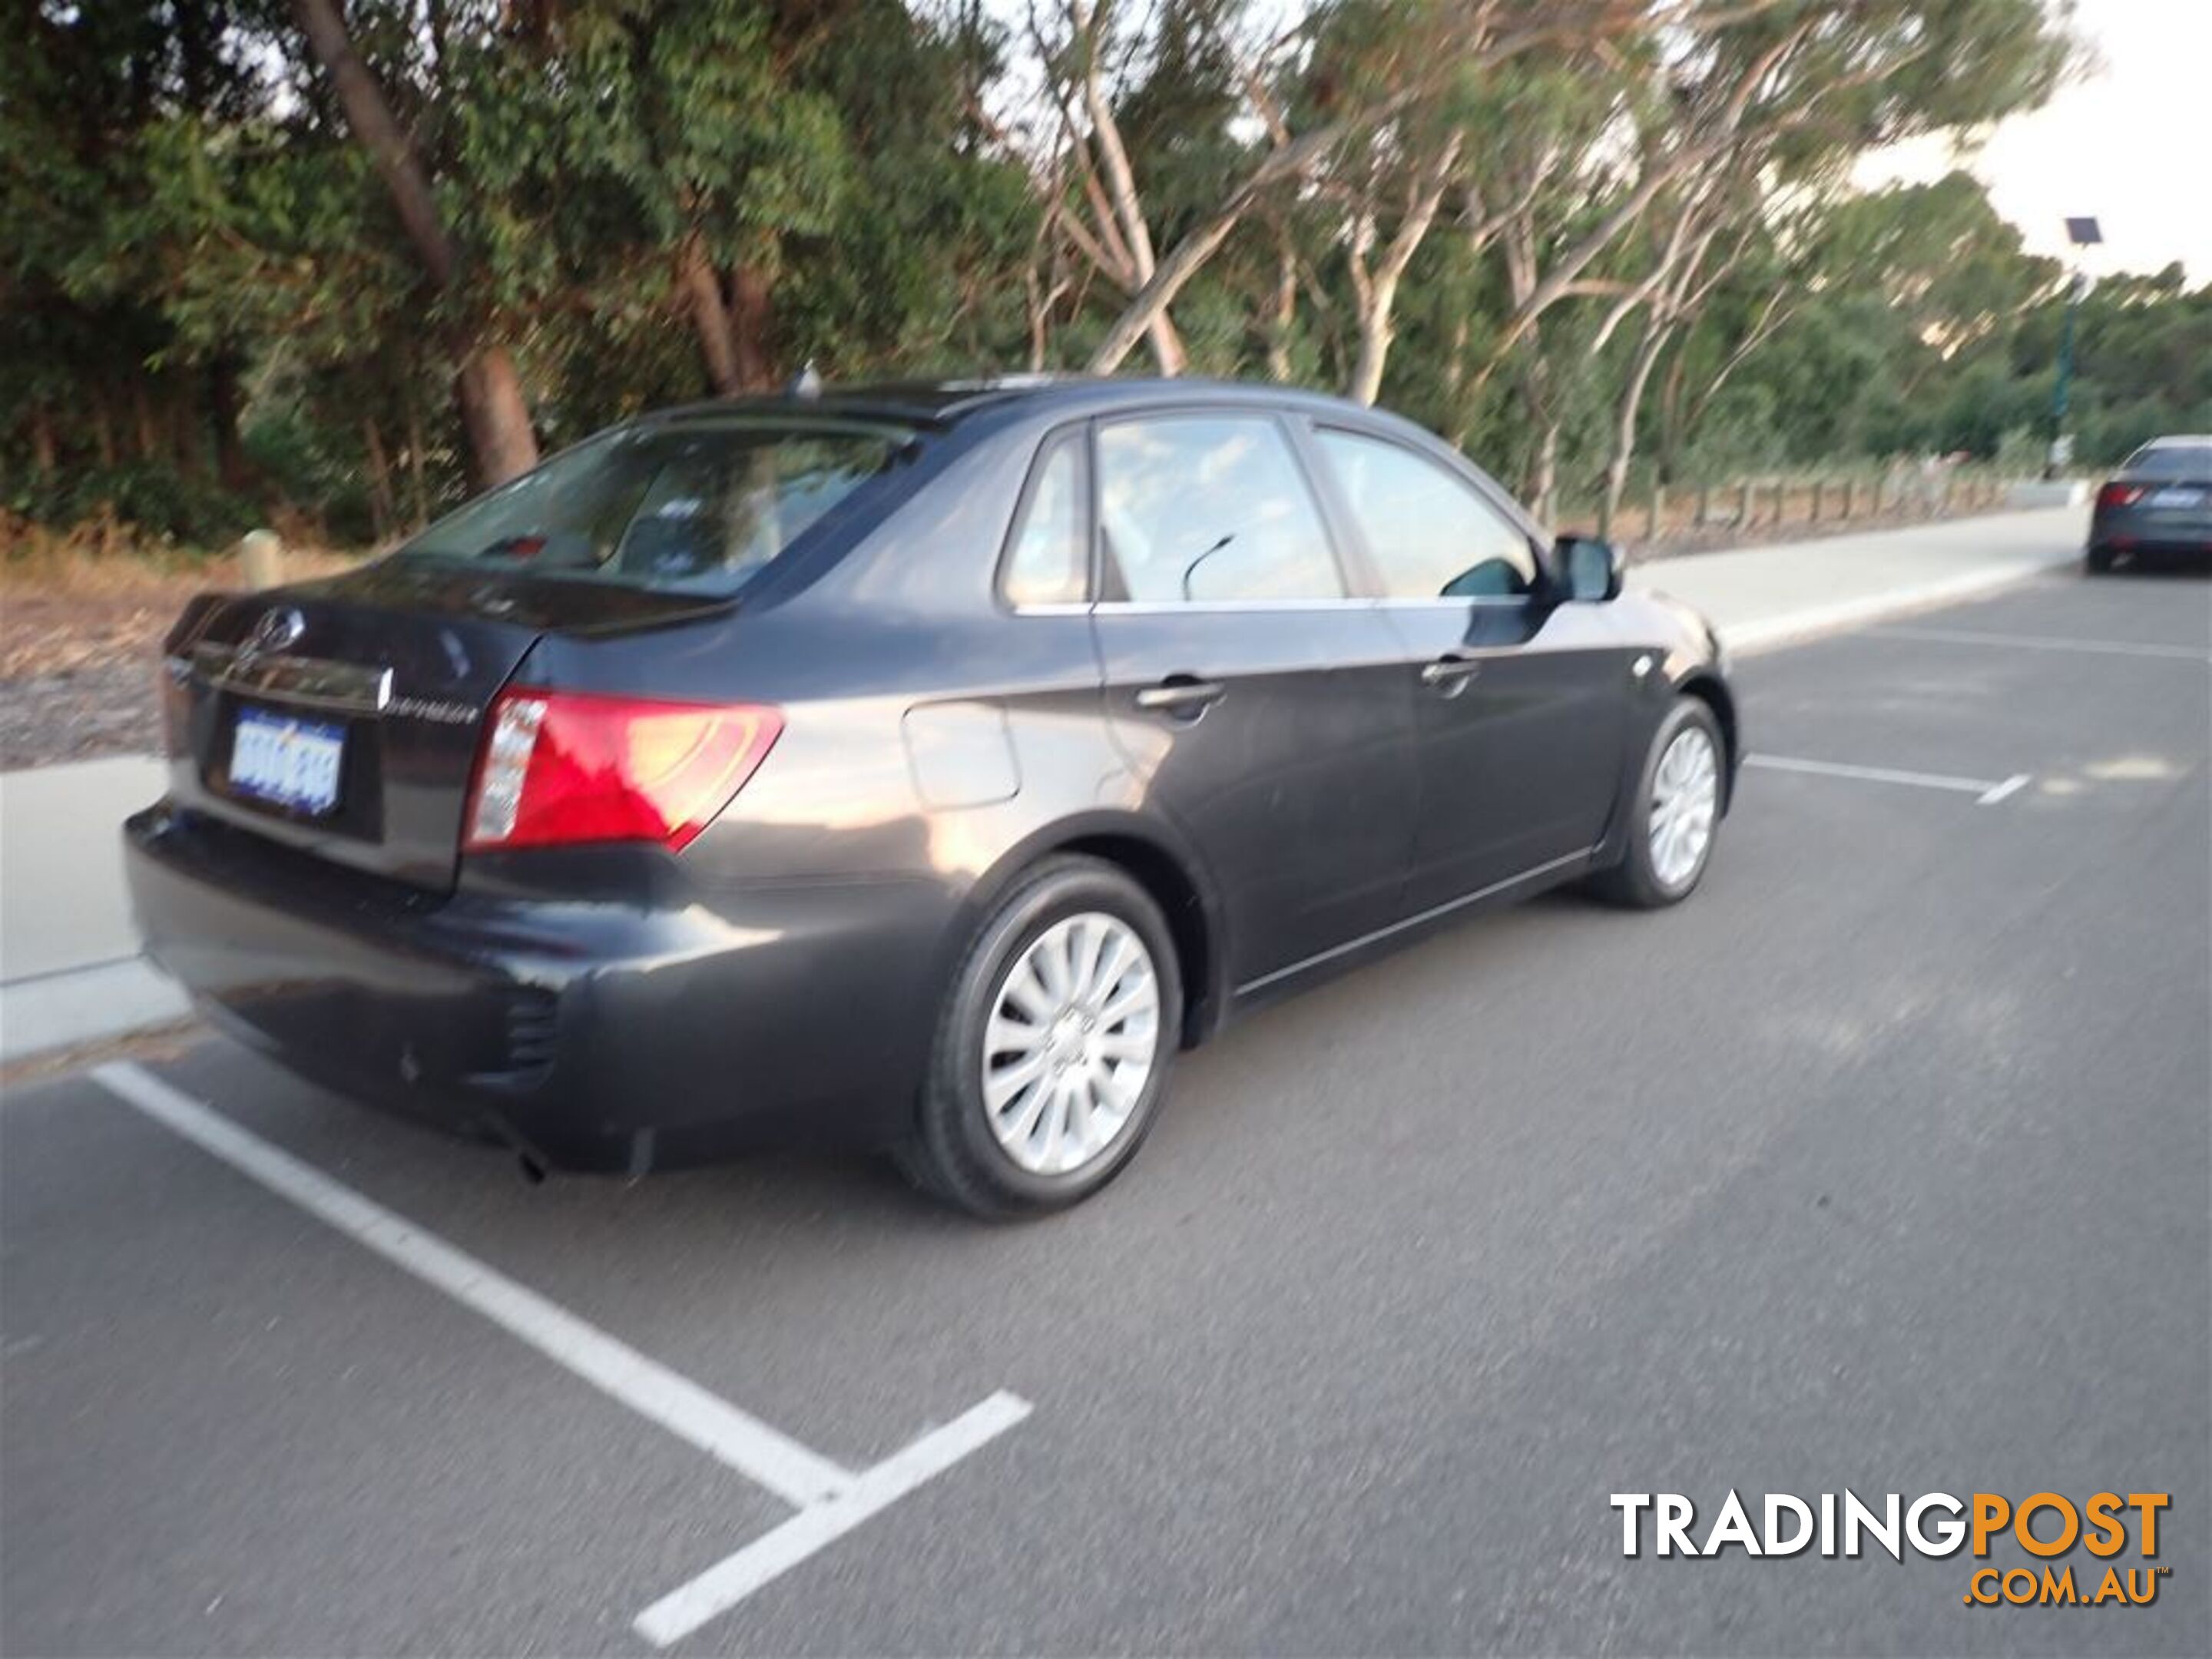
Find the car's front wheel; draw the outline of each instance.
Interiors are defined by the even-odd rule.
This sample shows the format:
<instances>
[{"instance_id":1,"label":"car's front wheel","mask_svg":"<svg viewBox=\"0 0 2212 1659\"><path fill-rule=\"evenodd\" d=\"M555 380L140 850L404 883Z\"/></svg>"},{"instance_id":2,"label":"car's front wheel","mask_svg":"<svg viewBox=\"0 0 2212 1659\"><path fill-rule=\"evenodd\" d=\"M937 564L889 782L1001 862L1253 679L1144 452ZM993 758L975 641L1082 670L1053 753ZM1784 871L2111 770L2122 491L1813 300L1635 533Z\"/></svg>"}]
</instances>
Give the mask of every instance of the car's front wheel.
<instances>
[{"instance_id":1,"label":"car's front wheel","mask_svg":"<svg viewBox=\"0 0 2212 1659\"><path fill-rule=\"evenodd\" d=\"M920 1186L980 1216L1007 1217L1063 1208L1089 1196L1112 1179L1136 1152L1158 1109L1180 1032L1182 998L1177 963L1164 920L1146 891L1111 864L1066 855L1046 861L1021 878L977 933L947 994L911 1137L899 1152L900 1164Z\"/></svg>"},{"instance_id":2,"label":"car's front wheel","mask_svg":"<svg viewBox=\"0 0 2212 1659\"><path fill-rule=\"evenodd\" d=\"M1723 799L1725 745L1713 712L1704 700L1686 695L1677 698L1650 741L1631 811L1622 862L1594 878L1591 886L1601 897L1635 908L1659 908L1678 902L1696 889L1710 860Z\"/></svg>"}]
</instances>

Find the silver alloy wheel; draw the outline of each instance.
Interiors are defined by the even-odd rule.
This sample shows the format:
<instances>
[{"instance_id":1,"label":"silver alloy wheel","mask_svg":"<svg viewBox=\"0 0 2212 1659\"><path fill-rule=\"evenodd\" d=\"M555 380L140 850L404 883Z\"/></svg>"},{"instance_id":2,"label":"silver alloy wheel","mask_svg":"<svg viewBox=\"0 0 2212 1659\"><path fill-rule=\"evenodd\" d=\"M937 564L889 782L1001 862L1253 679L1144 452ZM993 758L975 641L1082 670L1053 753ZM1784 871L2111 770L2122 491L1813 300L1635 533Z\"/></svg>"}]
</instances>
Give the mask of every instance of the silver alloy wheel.
<instances>
[{"instance_id":1,"label":"silver alloy wheel","mask_svg":"<svg viewBox=\"0 0 2212 1659\"><path fill-rule=\"evenodd\" d=\"M1152 956L1136 930L1115 916L1091 910L1057 921L1019 954L1000 981L982 1040L981 1077L987 1120L995 1140L1018 1167L1034 1175L1060 1176L1081 1169L1104 1154L1125 1131L1152 1071L1160 1030L1159 987Z\"/></svg>"},{"instance_id":2,"label":"silver alloy wheel","mask_svg":"<svg viewBox=\"0 0 2212 1659\"><path fill-rule=\"evenodd\" d=\"M1678 732L1668 745L1655 772L1648 838L1652 869L1659 882L1670 891L1684 888L1696 876L1710 848L1718 803L1717 757L1710 734L1699 726L1689 724Z\"/></svg>"}]
</instances>

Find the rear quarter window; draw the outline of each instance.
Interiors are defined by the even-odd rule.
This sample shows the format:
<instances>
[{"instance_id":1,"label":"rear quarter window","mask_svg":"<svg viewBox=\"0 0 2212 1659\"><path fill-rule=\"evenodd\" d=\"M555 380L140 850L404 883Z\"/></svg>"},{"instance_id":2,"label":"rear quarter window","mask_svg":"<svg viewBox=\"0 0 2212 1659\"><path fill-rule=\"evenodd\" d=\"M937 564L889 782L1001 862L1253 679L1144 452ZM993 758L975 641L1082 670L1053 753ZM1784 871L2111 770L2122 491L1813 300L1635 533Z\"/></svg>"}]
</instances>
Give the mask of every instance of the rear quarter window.
<instances>
[{"instance_id":1,"label":"rear quarter window","mask_svg":"<svg viewBox=\"0 0 2212 1659\"><path fill-rule=\"evenodd\" d=\"M398 550L400 560L466 562L547 577L609 582L641 588L732 596L837 511L872 487L915 440L913 432L890 425L730 419L617 428L585 441L532 471L465 505Z\"/></svg>"}]
</instances>

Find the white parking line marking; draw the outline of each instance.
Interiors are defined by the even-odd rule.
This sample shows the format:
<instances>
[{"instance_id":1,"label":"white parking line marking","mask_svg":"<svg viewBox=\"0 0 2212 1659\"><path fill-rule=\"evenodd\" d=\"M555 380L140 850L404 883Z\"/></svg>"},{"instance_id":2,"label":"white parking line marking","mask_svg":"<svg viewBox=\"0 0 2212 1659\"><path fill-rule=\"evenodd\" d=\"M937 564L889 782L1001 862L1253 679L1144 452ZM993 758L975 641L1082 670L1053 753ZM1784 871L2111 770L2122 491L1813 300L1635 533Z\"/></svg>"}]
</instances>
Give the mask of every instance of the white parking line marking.
<instances>
[{"instance_id":1,"label":"white parking line marking","mask_svg":"<svg viewBox=\"0 0 2212 1659\"><path fill-rule=\"evenodd\" d=\"M1003 1390L860 1474L845 1493L806 1508L645 1609L634 1621L634 1630L655 1646L667 1646L732 1609L761 1588L1027 1417L1030 1403Z\"/></svg>"},{"instance_id":2,"label":"white parking line marking","mask_svg":"<svg viewBox=\"0 0 2212 1659\"><path fill-rule=\"evenodd\" d=\"M2031 775L2018 774L2000 781L1754 753L1745 756L1743 765L1749 767L1975 794L1978 805L1995 805L2010 796L2031 781Z\"/></svg>"},{"instance_id":3,"label":"white parking line marking","mask_svg":"<svg viewBox=\"0 0 2212 1659\"><path fill-rule=\"evenodd\" d=\"M495 1323L621 1403L800 1509L854 1492L854 1474L506 1276L270 1144L130 1062L100 1065L91 1074L106 1089L152 1120Z\"/></svg>"},{"instance_id":4,"label":"white parking line marking","mask_svg":"<svg viewBox=\"0 0 2212 1659\"><path fill-rule=\"evenodd\" d=\"M1869 629L1873 635L1946 643L1977 644L1999 647L2184 660L2212 663L2212 652L2190 647L2145 643L2084 640L2059 636L2002 635L1969 630L1899 626Z\"/></svg>"},{"instance_id":5,"label":"white parking line marking","mask_svg":"<svg viewBox=\"0 0 2212 1659\"><path fill-rule=\"evenodd\" d=\"M793 1505L799 1512L646 1609L634 1628L658 1646L690 1634L1026 1418L1033 1408L1021 1397L1002 1390L870 1468L850 1472L492 1268L263 1139L131 1062L94 1067L92 1078L125 1103L414 1276L449 1295L617 1401Z\"/></svg>"}]
</instances>

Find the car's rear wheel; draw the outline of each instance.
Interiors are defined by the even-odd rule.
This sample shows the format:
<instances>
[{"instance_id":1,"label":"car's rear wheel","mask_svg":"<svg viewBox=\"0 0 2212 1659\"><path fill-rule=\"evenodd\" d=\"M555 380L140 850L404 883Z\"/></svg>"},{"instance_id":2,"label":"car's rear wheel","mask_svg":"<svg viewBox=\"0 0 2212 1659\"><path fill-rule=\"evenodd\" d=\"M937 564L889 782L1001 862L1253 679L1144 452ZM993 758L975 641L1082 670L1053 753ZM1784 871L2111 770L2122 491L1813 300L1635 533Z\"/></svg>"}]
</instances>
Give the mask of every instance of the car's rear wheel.
<instances>
[{"instance_id":1,"label":"car's rear wheel","mask_svg":"<svg viewBox=\"0 0 2212 1659\"><path fill-rule=\"evenodd\" d=\"M1697 888L1710 860L1723 800L1724 743L1713 712L1703 700L1686 695L1677 699L1650 741L1627 827L1627 843L1622 862L1593 878L1592 890L1612 902L1651 909L1679 902Z\"/></svg>"},{"instance_id":2,"label":"car's rear wheel","mask_svg":"<svg viewBox=\"0 0 2212 1659\"><path fill-rule=\"evenodd\" d=\"M1113 865L1071 855L1048 860L1019 880L980 929L956 975L941 1016L912 1134L897 1156L916 1184L980 1216L1006 1217L1063 1208L1094 1194L1126 1165L1151 1126L1177 1044L1182 1005L1177 963L1164 921L1146 892Z\"/></svg>"},{"instance_id":3,"label":"car's rear wheel","mask_svg":"<svg viewBox=\"0 0 2212 1659\"><path fill-rule=\"evenodd\" d=\"M2114 566L2114 555L2109 548L2093 546L2087 549L2084 561L2086 571L2093 574L2110 573Z\"/></svg>"}]
</instances>

